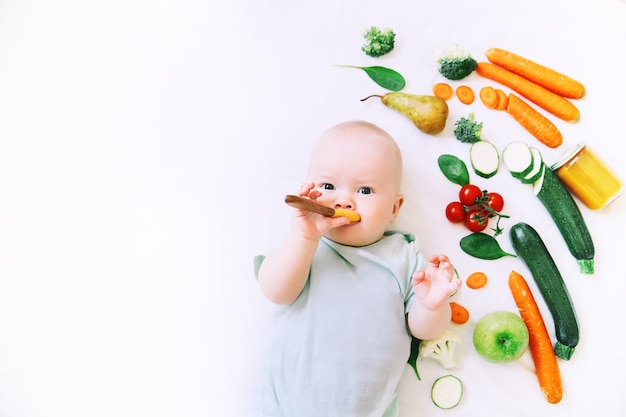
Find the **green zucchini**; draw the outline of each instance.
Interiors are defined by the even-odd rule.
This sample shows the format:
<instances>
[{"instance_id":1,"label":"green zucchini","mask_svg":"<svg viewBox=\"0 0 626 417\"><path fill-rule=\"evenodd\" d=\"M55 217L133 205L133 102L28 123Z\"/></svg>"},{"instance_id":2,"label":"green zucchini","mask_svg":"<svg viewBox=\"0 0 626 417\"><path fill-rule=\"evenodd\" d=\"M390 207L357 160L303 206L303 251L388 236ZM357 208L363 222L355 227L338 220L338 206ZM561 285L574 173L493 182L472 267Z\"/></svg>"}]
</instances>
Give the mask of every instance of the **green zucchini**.
<instances>
[{"instance_id":1,"label":"green zucchini","mask_svg":"<svg viewBox=\"0 0 626 417\"><path fill-rule=\"evenodd\" d=\"M544 163L543 172L543 176L537 181L541 181L540 186L534 188L537 196L547 210L554 221L565 241L570 253L574 256L578 263L581 272L587 274L594 274L594 257L595 251L593 241L579 208L572 196L563 183L552 170Z\"/></svg>"},{"instance_id":2,"label":"green zucchini","mask_svg":"<svg viewBox=\"0 0 626 417\"><path fill-rule=\"evenodd\" d=\"M587 274L594 274L594 243L578 206L569 191L558 177L544 161L539 150L517 140L504 147L503 156L504 163L514 177L520 179L522 183L533 185L533 191L549 213L563 237L570 252L577 261L581 272Z\"/></svg>"},{"instance_id":3,"label":"green zucchini","mask_svg":"<svg viewBox=\"0 0 626 417\"><path fill-rule=\"evenodd\" d=\"M518 223L510 228L510 240L515 251L529 269L541 293L552 316L555 328L556 340L554 348L555 354L562 359L570 360L579 341L579 328L574 306L564 281L553 259L536 230L526 223Z\"/></svg>"}]
</instances>

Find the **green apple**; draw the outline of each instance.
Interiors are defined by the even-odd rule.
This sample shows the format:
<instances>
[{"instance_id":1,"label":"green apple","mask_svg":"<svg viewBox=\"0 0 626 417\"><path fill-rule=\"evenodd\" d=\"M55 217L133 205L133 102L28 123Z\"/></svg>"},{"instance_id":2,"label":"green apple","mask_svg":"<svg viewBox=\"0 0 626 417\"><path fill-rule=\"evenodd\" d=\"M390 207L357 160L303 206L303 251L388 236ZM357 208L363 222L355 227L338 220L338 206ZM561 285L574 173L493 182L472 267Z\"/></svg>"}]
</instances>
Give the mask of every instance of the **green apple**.
<instances>
[{"instance_id":1,"label":"green apple","mask_svg":"<svg viewBox=\"0 0 626 417\"><path fill-rule=\"evenodd\" d=\"M495 363L505 363L514 361L518 359L524 354L528 347L529 337L528 329L520 316L511 311L494 311L485 315L479 319L474 328L473 335L473 341L474 347L478 354L488 361Z\"/></svg>"}]
</instances>

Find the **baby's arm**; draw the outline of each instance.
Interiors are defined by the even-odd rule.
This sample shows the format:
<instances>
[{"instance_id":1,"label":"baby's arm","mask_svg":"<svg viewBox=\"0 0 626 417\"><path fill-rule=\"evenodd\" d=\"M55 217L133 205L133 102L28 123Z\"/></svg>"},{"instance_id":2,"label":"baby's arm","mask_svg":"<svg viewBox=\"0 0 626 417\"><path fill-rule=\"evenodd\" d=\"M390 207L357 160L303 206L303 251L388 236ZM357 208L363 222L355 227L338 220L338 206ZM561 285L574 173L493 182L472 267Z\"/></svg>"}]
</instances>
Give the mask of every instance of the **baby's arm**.
<instances>
[{"instance_id":1,"label":"baby's arm","mask_svg":"<svg viewBox=\"0 0 626 417\"><path fill-rule=\"evenodd\" d=\"M290 304L296 299L306 284L312 259L322 236L330 229L350 222L346 217L331 218L303 210L295 209L292 222L292 229L275 250L266 257L261 265L258 275L258 280L262 293L271 301L278 304ZM297 194L314 200L321 195L318 191L313 190L314 184L305 184Z\"/></svg>"},{"instance_id":2,"label":"baby's arm","mask_svg":"<svg viewBox=\"0 0 626 417\"><path fill-rule=\"evenodd\" d=\"M429 257L426 271L416 271L413 276L413 284L416 298L412 305L408 314L408 325L411 332L414 337L424 340L436 338L444 332L450 321L451 313L449 305L449 296L461 286L461 280L455 279L454 268L446 255L438 255Z\"/></svg>"}]
</instances>

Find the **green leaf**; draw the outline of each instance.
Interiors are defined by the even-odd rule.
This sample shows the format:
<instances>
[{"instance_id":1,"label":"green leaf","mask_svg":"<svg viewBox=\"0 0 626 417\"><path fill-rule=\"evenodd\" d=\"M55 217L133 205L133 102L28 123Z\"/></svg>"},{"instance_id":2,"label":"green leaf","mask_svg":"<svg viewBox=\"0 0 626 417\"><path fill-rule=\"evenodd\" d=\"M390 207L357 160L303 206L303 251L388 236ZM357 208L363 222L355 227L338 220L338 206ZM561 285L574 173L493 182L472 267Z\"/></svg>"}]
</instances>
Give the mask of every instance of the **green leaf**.
<instances>
[{"instance_id":1,"label":"green leaf","mask_svg":"<svg viewBox=\"0 0 626 417\"><path fill-rule=\"evenodd\" d=\"M462 186L469 184L469 172L465 163L456 156L447 154L439 155L438 162L439 168L449 181Z\"/></svg>"},{"instance_id":2,"label":"green leaf","mask_svg":"<svg viewBox=\"0 0 626 417\"><path fill-rule=\"evenodd\" d=\"M399 73L392 69L380 66L370 66L366 67L343 65L335 65L340 67L361 69L366 72L369 77L381 87L393 91L399 91L403 89L406 83L404 77Z\"/></svg>"},{"instance_id":3,"label":"green leaf","mask_svg":"<svg viewBox=\"0 0 626 417\"><path fill-rule=\"evenodd\" d=\"M416 338L412 336L410 351L410 356L408 360L408 364L412 367L418 379L421 380L417 367L417 360L419 352L419 347L421 343L421 340Z\"/></svg>"},{"instance_id":4,"label":"green leaf","mask_svg":"<svg viewBox=\"0 0 626 417\"><path fill-rule=\"evenodd\" d=\"M492 236L484 233L473 233L462 238L460 242L461 249L466 253L472 256L480 259L491 260L497 259L506 256L516 257L516 255L503 251L496 239Z\"/></svg>"}]
</instances>

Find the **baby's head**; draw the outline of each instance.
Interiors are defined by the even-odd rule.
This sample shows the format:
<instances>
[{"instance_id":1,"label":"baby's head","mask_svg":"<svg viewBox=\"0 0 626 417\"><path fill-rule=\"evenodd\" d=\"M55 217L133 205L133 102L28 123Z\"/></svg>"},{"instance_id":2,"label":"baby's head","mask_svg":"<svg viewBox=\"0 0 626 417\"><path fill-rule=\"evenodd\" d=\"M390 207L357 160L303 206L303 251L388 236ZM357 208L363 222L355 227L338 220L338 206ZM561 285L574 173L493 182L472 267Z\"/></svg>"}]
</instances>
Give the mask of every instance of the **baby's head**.
<instances>
[{"instance_id":1,"label":"baby's head","mask_svg":"<svg viewBox=\"0 0 626 417\"><path fill-rule=\"evenodd\" d=\"M385 131L372 123L361 121L351 121L336 125L324 132L314 145L310 160L308 180L315 183L315 189L321 192L318 202L331 207L355 210L361 217L361 221L331 230L327 236L332 240L349 246L364 246L378 241L389 225L395 220L404 199L400 191L402 176L402 159L400 150L394 139Z\"/></svg>"}]
</instances>

